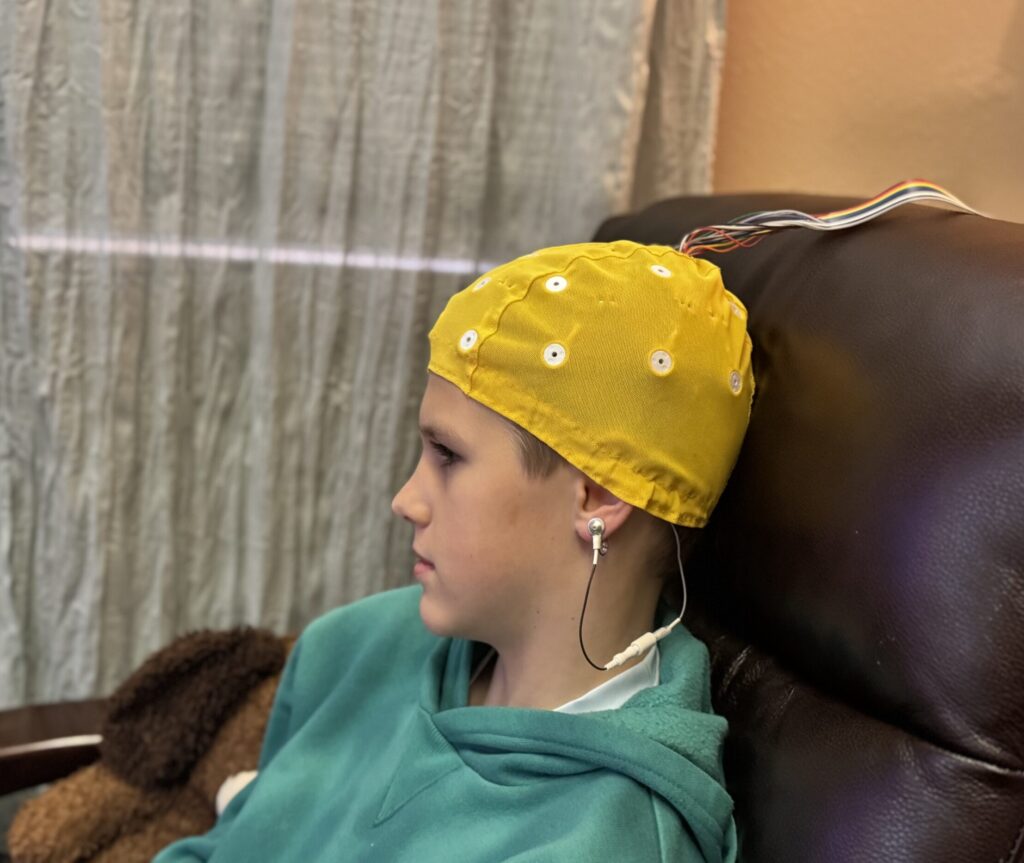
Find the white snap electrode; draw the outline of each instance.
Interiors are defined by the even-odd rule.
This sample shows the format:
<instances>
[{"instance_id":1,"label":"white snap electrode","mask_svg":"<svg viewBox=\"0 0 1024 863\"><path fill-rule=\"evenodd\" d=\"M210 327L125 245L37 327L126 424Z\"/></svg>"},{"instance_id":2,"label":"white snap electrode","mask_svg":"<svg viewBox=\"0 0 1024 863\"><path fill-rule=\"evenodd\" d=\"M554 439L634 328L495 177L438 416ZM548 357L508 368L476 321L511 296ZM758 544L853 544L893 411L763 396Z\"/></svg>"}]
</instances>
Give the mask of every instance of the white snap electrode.
<instances>
[{"instance_id":1,"label":"white snap electrode","mask_svg":"<svg viewBox=\"0 0 1024 863\"><path fill-rule=\"evenodd\" d=\"M566 353L565 347L557 343L553 343L546 346L543 354L545 362L552 367L558 367L565 361Z\"/></svg>"},{"instance_id":2,"label":"white snap electrode","mask_svg":"<svg viewBox=\"0 0 1024 863\"><path fill-rule=\"evenodd\" d=\"M672 369L673 361L670 353L664 350L656 350L651 355L650 365L653 371L658 374L666 374Z\"/></svg>"}]
</instances>

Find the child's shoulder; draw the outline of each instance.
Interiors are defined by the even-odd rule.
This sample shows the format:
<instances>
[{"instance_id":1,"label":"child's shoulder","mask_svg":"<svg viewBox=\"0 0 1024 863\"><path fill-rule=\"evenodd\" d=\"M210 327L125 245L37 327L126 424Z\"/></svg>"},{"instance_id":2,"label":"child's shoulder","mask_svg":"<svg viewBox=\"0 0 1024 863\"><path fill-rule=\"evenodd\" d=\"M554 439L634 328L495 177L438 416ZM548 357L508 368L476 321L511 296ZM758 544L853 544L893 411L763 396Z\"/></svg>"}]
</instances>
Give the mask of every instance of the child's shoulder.
<instances>
[{"instance_id":1,"label":"child's shoulder","mask_svg":"<svg viewBox=\"0 0 1024 863\"><path fill-rule=\"evenodd\" d=\"M421 589L417 586L388 590L338 607L316 618L304 628L289 657L274 709L286 738L293 736L316 714L323 711L335 723L340 712L352 719L360 709L372 710L387 709L386 699L408 702L426 654L438 639L427 631L419 617L418 604Z\"/></svg>"},{"instance_id":2,"label":"child's shoulder","mask_svg":"<svg viewBox=\"0 0 1024 863\"><path fill-rule=\"evenodd\" d=\"M430 649L437 644L437 638L424 627L418 613L418 603L422 588L414 586L384 591L331 610L312 621L301 633L289 661L291 668L291 686L301 694L305 709L313 709L339 687L379 680L384 676L397 680L411 678L416 675Z\"/></svg>"},{"instance_id":3,"label":"child's shoulder","mask_svg":"<svg viewBox=\"0 0 1024 863\"><path fill-rule=\"evenodd\" d=\"M330 610L311 621L304 630L301 637L304 642L334 641L340 638L348 639L361 636L370 636L386 630L389 634L405 624L419 621L418 606L421 590L417 584L383 591Z\"/></svg>"}]
</instances>

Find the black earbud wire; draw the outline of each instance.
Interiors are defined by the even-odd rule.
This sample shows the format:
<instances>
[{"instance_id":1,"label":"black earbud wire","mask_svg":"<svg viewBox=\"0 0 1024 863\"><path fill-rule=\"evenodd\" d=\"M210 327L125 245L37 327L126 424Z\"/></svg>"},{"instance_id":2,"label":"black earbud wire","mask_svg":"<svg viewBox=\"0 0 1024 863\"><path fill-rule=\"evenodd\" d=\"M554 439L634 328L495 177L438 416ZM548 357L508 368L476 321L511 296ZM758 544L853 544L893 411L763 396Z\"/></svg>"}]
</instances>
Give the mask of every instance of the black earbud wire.
<instances>
[{"instance_id":1,"label":"black earbud wire","mask_svg":"<svg viewBox=\"0 0 1024 863\"><path fill-rule=\"evenodd\" d=\"M583 622L592 583L597 566L597 562L595 561L589 578L584 601L581 611L579 623L579 643L584 656L587 662L596 670L605 671L610 670L596 664L589 656L584 646L583 633ZM602 544L601 553L606 553L607 547Z\"/></svg>"}]
</instances>

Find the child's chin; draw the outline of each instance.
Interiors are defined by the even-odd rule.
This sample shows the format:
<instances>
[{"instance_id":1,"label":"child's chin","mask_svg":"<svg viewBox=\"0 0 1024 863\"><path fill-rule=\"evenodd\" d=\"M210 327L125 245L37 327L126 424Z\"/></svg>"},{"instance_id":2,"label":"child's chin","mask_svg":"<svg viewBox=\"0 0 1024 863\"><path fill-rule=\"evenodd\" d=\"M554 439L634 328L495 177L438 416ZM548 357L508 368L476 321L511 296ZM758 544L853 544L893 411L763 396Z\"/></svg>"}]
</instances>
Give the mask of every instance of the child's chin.
<instances>
[{"instance_id":1,"label":"child's chin","mask_svg":"<svg viewBox=\"0 0 1024 863\"><path fill-rule=\"evenodd\" d=\"M439 637L455 637L457 633L449 616L444 613L431 598L424 593L420 600L419 609L421 619L427 630Z\"/></svg>"},{"instance_id":2,"label":"child's chin","mask_svg":"<svg viewBox=\"0 0 1024 863\"><path fill-rule=\"evenodd\" d=\"M455 615L450 610L430 596L425 593L420 599L419 610L421 619L426 629L436 636L444 638L461 638L471 640L477 638L476 628L466 625L466 621L457 619Z\"/></svg>"}]
</instances>

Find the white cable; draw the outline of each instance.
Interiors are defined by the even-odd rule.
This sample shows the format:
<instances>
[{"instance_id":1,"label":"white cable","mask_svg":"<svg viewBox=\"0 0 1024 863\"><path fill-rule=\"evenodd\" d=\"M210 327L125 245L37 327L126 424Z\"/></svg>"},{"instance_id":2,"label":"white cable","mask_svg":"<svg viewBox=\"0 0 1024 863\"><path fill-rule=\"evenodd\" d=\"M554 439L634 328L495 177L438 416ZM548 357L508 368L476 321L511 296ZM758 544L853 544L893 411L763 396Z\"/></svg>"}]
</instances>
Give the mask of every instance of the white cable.
<instances>
[{"instance_id":1,"label":"white cable","mask_svg":"<svg viewBox=\"0 0 1024 863\"><path fill-rule=\"evenodd\" d=\"M681 558L681 545L674 524L672 526L677 548L677 561L681 577L683 592L683 598L682 607L678 617L669 624L654 631L646 633L636 639L624 650L614 656L612 660L604 666L605 670L610 670L620 666L631 659L641 655L672 631L682 620L687 604L687 588ZM599 536L594 535L595 549L600 542ZM597 554L595 550L595 565L597 561Z\"/></svg>"}]
</instances>

